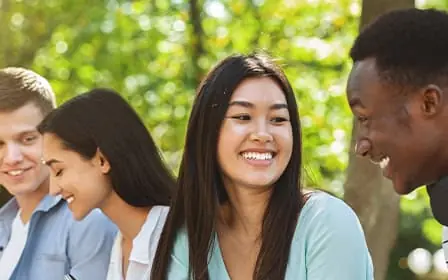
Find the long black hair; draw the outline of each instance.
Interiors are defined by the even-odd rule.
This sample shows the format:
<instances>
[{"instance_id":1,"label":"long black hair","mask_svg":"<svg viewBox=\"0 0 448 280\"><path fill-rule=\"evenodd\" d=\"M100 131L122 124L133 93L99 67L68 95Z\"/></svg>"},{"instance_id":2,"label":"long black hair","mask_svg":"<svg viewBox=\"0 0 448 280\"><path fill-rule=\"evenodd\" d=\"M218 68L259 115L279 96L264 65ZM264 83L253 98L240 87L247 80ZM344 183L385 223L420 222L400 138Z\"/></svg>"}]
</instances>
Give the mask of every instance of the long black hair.
<instances>
[{"instance_id":1,"label":"long black hair","mask_svg":"<svg viewBox=\"0 0 448 280\"><path fill-rule=\"evenodd\" d=\"M246 78L269 77L281 87L287 101L293 136L293 148L291 158L284 172L275 184L264 216L261 235L262 242L254 273L254 279L283 279L286 271L291 243L295 230L299 213L304 203L300 186L301 176L301 134L297 103L292 89L284 73L268 56L260 54L234 55L223 60L207 75L200 85L193 106L189 121L183 158L180 167L178 189L161 238L153 265L152 279L165 279L170 263L170 256L174 241L179 230L185 227L188 234L189 252L189 273L193 279L204 280L209 279L207 267L209 254L213 242L218 206L229 199L223 184L217 157L217 146L220 129L234 91ZM282 238L278 238L278 229L282 229Z\"/></svg>"},{"instance_id":2,"label":"long black hair","mask_svg":"<svg viewBox=\"0 0 448 280\"><path fill-rule=\"evenodd\" d=\"M108 89L94 89L75 97L50 113L38 126L38 130L41 134L50 133L54 134L61 139L65 147L78 153L86 159L91 159L99 149L110 163L111 169L109 173L114 191L127 203L133 206L142 207L157 205L169 205L176 182L169 170L165 165L153 140L140 118L130 105L117 93Z\"/></svg>"}]
</instances>

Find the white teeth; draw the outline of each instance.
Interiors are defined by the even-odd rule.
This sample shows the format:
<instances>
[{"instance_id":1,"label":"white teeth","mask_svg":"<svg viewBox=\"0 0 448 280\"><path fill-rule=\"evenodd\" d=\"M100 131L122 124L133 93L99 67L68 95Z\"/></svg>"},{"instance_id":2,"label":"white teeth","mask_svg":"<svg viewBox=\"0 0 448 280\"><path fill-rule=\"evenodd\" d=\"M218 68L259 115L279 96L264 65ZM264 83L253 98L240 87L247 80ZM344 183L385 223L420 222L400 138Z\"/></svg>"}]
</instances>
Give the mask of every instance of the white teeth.
<instances>
[{"instance_id":1,"label":"white teeth","mask_svg":"<svg viewBox=\"0 0 448 280\"><path fill-rule=\"evenodd\" d=\"M69 204L73 202L74 200L74 196L69 196L71 197L66 198L67 203Z\"/></svg>"},{"instance_id":2,"label":"white teeth","mask_svg":"<svg viewBox=\"0 0 448 280\"><path fill-rule=\"evenodd\" d=\"M272 159L273 156L272 153L268 152L267 153L249 152L246 152L242 153L242 155L245 159L252 160L268 160Z\"/></svg>"},{"instance_id":3,"label":"white teeth","mask_svg":"<svg viewBox=\"0 0 448 280\"><path fill-rule=\"evenodd\" d=\"M8 174L12 176L16 176L20 175L25 171L23 170L15 170L7 172Z\"/></svg>"},{"instance_id":4,"label":"white teeth","mask_svg":"<svg viewBox=\"0 0 448 280\"><path fill-rule=\"evenodd\" d=\"M390 157L386 157L382 159L379 164L382 169L386 168L388 164L390 159L388 158Z\"/></svg>"}]
</instances>

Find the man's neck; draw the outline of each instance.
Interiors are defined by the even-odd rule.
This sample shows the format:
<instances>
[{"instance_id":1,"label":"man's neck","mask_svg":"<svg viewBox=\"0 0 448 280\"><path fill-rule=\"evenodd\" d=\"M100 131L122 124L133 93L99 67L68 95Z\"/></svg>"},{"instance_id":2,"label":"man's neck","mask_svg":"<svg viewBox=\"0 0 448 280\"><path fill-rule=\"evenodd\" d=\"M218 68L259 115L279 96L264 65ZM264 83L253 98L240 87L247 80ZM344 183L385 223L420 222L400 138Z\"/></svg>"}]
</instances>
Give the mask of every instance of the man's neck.
<instances>
[{"instance_id":1,"label":"man's neck","mask_svg":"<svg viewBox=\"0 0 448 280\"><path fill-rule=\"evenodd\" d=\"M34 211L42 200L47 194L48 193L46 189L44 188L40 188L35 191L31 193L19 195L16 195L15 197L19 206L20 210L20 217L23 224L27 224L29 221Z\"/></svg>"}]
</instances>

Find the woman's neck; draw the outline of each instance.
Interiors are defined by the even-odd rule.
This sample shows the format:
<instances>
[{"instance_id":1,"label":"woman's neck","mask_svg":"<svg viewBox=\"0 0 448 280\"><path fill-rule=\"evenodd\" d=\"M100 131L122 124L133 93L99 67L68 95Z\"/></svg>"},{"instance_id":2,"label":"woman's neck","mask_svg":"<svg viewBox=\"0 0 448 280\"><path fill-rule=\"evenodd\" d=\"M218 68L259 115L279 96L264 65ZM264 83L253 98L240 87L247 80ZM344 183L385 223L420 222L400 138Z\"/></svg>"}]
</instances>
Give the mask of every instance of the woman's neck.
<instances>
[{"instance_id":1,"label":"woman's neck","mask_svg":"<svg viewBox=\"0 0 448 280\"><path fill-rule=\"evenodd\" d=\"M102 205L101 209L105 215L109 217L112 222L117 225L122 235L124 240L131 241L137 236L146 220L151 207L137 207L130 205L123 200L113 191L105 203Z\"/></svg>"},{"instance_id":2,"label":"woman's neck","mask_svg":"<svg viewBox=\"0 0 448 280\"><path fill-rule=\"evenodd\" d=\"M221 206L219 213L220 218L219 220L222 225L233 232L250 237L258 238L260 234L266 209L271 193L271 189L252 189L241 187L239 188L233 187L231 188L227 188L226 187L229 199L226 203Z\"/></svg>"}]
</instances>

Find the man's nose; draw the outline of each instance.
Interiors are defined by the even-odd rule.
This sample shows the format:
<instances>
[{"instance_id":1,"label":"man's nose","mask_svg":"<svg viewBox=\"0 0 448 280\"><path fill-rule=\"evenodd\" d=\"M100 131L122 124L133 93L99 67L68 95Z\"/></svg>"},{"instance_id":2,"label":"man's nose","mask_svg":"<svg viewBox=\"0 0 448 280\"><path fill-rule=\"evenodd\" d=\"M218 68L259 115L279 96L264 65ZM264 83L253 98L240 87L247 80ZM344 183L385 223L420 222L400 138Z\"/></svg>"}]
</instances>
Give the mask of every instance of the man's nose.
<instances>
[{"instance_id":1,"label":"man's nose","mask_svg":"<svg viewBox=\"0 0 448 280\"><path fill-rule=\"evenodd\" d=\"M3 162L7 164L12 165L16 164L22 161L23 159L23 155L21 149L18 145L14 144L9 144L6 146L6 150L4 151L4 155Z\"/></svg>"},{"instance_id":2,"label":"man's nose","mask_svg":"<svg viewBox=\"0 0 448 280\"><path fill-rule=\"evenodd\" d=\"M369 140L365 139L361 139L359 140L358 140L355 146L355 150L356 154L363 157L368 155L371 149L371 144Z\"/></svg>"}]
</instances>

